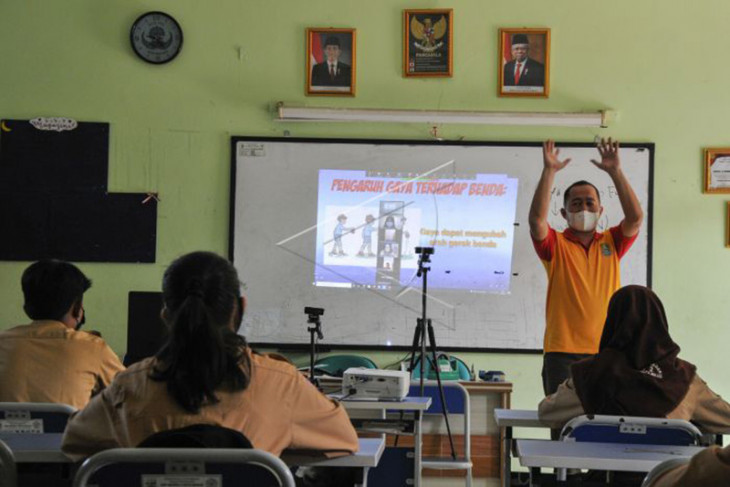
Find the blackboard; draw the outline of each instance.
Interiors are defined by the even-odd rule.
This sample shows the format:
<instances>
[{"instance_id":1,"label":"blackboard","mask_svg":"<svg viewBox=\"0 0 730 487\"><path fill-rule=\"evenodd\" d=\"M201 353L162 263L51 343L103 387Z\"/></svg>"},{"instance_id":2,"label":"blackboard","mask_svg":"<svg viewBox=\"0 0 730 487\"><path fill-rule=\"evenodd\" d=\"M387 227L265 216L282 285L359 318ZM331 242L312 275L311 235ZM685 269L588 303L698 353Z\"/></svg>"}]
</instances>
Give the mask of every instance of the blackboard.
<instances>
[{"instance_id":1,"label":"blackboard","mask_svg":"<svg viewBox=\"0 0 730 487\"><path fill-rule=\"evenodd\" d=\"M156 255L157 200L144 193L109 193L107 188L108 166L109 123L77 122L66 119L35 119L33 120L2 120L0 124L0 226L5 229L0 245L0 260L29 261L50 258L79 262L154 262Z\"/></svg>"}]
</instances>

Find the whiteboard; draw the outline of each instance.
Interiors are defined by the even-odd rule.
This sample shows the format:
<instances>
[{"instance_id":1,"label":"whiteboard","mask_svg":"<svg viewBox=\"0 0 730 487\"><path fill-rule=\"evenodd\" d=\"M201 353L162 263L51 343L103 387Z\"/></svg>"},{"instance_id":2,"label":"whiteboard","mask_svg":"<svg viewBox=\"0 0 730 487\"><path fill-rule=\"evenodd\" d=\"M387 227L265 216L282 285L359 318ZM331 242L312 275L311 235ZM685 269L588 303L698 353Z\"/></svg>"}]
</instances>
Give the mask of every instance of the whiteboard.
<instances>
[{"instance_id":1,"label":"whiteboard","mask_svg":"<svg viewBox=\"0 0 730 487\"><path fill-rule=\"evenodd\" d=\"M322 345L332 348L409 350L422 308L421 279L416 277L415 259L399 271L402 277L412 270L413 278L384 290L377 286L331 287L316 285L316 276L327 266L319 258L331 259L332 239L322 242L322 235L329 235L339 209L324 215L318 193L320 181L329 171L367 171L368 176L398 175L404 182L435 170L460 179L468 174L483 174L515 182L516 196L512 226L509 230L511 255L508 285L495 292L430 288L427 294L427 316L432 319L438 348L448 350L501 351L541 351L545 324L546 273L534 250L526 217L542 168L542 143L468 142L431 142L388 140L343 140L249 137L232 137L229 253L249 301L241 331L251 344L299 348L309 344L304 306L324 308ZM620 150L622 166L646 214L639 236L621 262L622 284L650 285L653 157L654 145L648 144L623 144ZM624 215L610 177L588 161L600 158L593 143L557 143L563 158L572 157L572 162L556 175L548 223L559 232L568 226L560 214L564 189L577 180L586 180L598 187L604 211L598 226L599 232L619 224ZM430 264L429 282L448 282L450 270L442 268L444 255L437 246ZM372 193L363 204L376 205L379 199L392 199L392 195ZM353 242L362 231L361 225L342 241ZM360 221L367 209L349 214L349 221ZM411 231L410 247L427 242L413 237L418 231ZM436 224L420 222L423 227L439 226L437 213ZM350 242L350 257L357 246ZM447 220L441 212L442 227ZM323 234L322 225L331 225ZM433 196L435 206L440 196Z\"/></svg>"}]
</instances>

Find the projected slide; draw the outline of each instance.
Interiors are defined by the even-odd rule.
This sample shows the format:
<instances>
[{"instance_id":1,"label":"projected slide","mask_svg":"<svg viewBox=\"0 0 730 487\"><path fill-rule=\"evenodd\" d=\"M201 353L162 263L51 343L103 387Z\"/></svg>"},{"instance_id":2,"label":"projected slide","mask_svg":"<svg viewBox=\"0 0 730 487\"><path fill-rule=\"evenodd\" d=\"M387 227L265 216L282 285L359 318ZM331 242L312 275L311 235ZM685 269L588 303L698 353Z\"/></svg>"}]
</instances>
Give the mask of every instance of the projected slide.
<instances>
[{"instance_id":1,"label":"projected slide","mask_svg":"<svg viewBox=\"0 0 730 487\"><path fill-rule=\"evenodd\" d=\"M315 286L397 289L409 285L420 288L421 280L416 277L418 257L415 247L434 247L429 276L429 288L462 290L491 293L509 293L518 181L503 174L481 174L420 178L413 174L407 174L328 169L319 171L315 280Z\"/></svg>"}]
</instances>

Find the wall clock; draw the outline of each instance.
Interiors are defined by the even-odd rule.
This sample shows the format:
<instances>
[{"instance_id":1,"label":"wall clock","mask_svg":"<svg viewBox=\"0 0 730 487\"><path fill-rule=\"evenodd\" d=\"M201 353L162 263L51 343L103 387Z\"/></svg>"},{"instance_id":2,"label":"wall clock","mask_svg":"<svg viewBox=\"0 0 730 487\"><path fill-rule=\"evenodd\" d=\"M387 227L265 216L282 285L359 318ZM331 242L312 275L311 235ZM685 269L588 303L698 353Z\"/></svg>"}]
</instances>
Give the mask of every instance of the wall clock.
<instances>
[{"instance_id":1,"label":"wall clock","mask_svg":"<svg viewBox=\"0 0 730 487\"><path fill-rule=\"evenodd\" d=\"M145 13L136 19L131 28L130 39L133 50L144 61L154 64L163 64L169 62L177 56L182 48L183 36L181 27L173 17L163 12L154 11Z\"/></svg>"}]
</instances>

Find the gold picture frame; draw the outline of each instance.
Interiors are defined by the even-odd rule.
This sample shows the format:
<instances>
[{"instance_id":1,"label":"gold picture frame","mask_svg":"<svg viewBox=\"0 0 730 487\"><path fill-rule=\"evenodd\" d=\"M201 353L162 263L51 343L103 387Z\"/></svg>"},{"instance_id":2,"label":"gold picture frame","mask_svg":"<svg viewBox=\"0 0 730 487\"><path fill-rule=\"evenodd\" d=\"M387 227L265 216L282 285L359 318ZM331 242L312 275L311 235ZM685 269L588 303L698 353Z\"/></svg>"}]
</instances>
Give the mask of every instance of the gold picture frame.
<instances>
[{"instance_id":1,"label":"gold picture frame","mask_svg":"<svg viewBox=\"0 0 730 487\"><path fill-rule=\"evenodd\" d=\"M452 77L453 71L453 9L405 9L403 13L403 77Z\"/></svg>"},{"instance_id":2,"label":"gold picture frame","mask_svg":"<svg viewBox=\"0 0 730 487\"><path fill-rule=\"evenodd\" d=\"M704 193L730 193L730 148L706 148L704 151Z\"/></svg>"},{"instance_id":3,"label":"gold picture frame","mask_svg":"<svg viewBox=\"0 0 730 487\"><path fill-rule=\"evenodd\" d=\"M348 28L306 28L306 95L354 96L356 85L356 30Z\"/></svg>"},{"instance_id":4,"label":"gold picture frame","mask_svg":"<svg viewBox=\"0 0 730 487\"><path fill-rule=\"evenodd\" d=\"M499 78L498 95L502 97L549 97L550 63L550 28L499 28L498 74Z\"/></svg>"}]
</instances>

